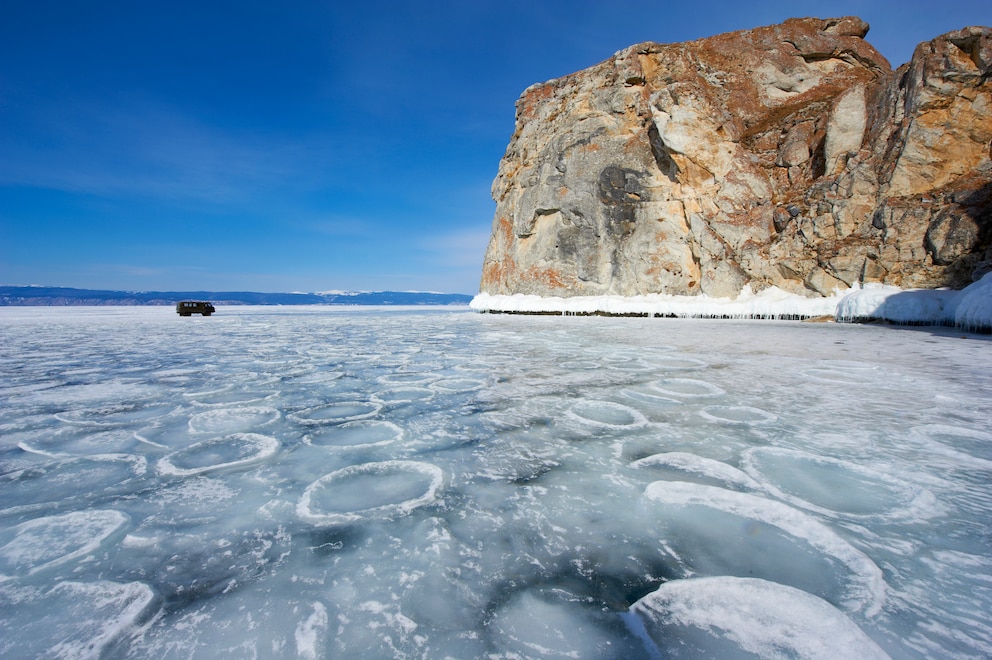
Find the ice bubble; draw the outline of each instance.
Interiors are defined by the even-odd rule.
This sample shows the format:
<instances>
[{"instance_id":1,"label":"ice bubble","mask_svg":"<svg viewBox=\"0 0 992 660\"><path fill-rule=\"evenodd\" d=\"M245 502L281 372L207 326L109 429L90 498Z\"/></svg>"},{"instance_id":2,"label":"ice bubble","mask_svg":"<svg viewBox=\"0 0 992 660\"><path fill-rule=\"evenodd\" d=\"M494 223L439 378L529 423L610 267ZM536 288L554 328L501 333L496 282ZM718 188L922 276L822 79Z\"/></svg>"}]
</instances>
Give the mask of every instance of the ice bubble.
<instances>
[{"instance_id":1,"label":"ice bubble","mask_svg":"<svg viewBox=\"0 0 992 660\"><path fill-rule=\"evenodd\" d=\"M831 516L842 514L848 517L889 519L895 516L924 516L922 506L933 503L933 496L929 492L865 466L794 450L775 448L754 448L743 453L742 460L744 470L763 483L766 490L781 499L806 509Z\"/></svg>"},{"instance_id":2,"label":"ice bubble","mask_svg":"<svg viewBox=\"0 0 992 660\"><path fill-rule=\"evenodd\" d=\"M379 413L383 407L381 403L361 401L345 401L314 407L289 415L289 418L298 423L308 425L335 424L373 417Z\"/></svg>"},{"instance_id":3,"label":"ice bubble","mask_svg":"<svg viewBox=\"0 0 992 660\"><path fill-rule=\"evenodd\" d=\"M166 475L183 476L190 476L223 469L238 468L261 462L275 455L281 445L276 438L253 433L236 433L230 435L214 438L197 443L161 458L158 463L159 472Z\"/></svg>"},{"instance_id":4,"label":"ice bubble","mask_svg":"<svg viewBox=\"0 0 992 660\"><path fill-rule=\"evenodd\" d=\"M683 378L669 378L649 383L650 387L666 395L678 397L693 398L707 398L721 396L727 393L722 388L702 380Z\"/></svg>"},{"instance_id":5,"label":"ice bubble","mask_svg":"<svg viewBox=\"0 0 992 660\"><path fill-rule=\"evenodd\" d=\"M250 431L269 424L279 419L280 413L276 409L264 407L243 407L235 408L211 410L193 415L187 424L191 433L232 433L242 431Z\"/></svg>"},{"instance_id":6,"label":"ice bubble","mask_svg":"<svg viewBox=\"0 0 992 660\"><path fill-rule=\"evenodd\" d=\"M317 446L341 448L364 448L384 445L403 439L404 431L399 426L391 422L374 420L359 420L342 424L338 426L321 429L304 437L304 442Z\"/></svg>"},{"instance_id":7,"label":"ice bubble","mask_svg":"<svg viewBox=\"0 0 992 660\"><path fill-rule=\"evenodd\" d=\"M740 425L757 425L777 421L776 415L755 407L745 406L707 406L698 412L702 417L715 422Z\"/></svg>"},{"instance_id":8,"label":"ice bubble","mask_svg":"<svg viewBox=\"0 0 992 660\"><path fill-rule=\"evenodd\" d=\"M430 463L397 460L362 464L348 467L328 474L310 484L297 504L297 515L305 521L320 525L340 525L371 517L377 518L408 514L415 509L435 502L445 479L442 469Z\"/></svg>"},{"instance_id":9,"label":"ice bubble","mask_svg":"<svg viewBox=\"0 0 992 660\"><path fill-rule=\"evenodd\" d=\"M642 620L649 639L645 642L656 646L648 651L659 657L739 657L743 655L767 658L802 658L832 660L836 658L888 658L887 654L849 618L826 601L798 589L760 579L732 577L706 577L671 581L636 602L630 610Z\"/></svg>"},{"instance_id":10,"label":"ice bubble","mask_svg":"<svg viewBox=\"0 0 992 660\"><path fill-rule=\"evenodd\" d=\"M0 533L0 581L16 576L30 575L46 569L60 565L93 552L114 535L122 532L129 519L124 513L114 510L88 510L30 520Z\"/></svg>"},{"instance_id":11,"label":"ice bubble","mask_svg":"<svg viewBox=\"0 0 992 660\"><path fill-rule=\"evenodd\" d=\"M637 650L629 636L616 628L611 629L607 621L592 609L566 598L552 599L539 594L525 592L516 596L496 611L486 627L498 652L495 657L518 658L586 658L631 657Z\"/></svg>"},{"instance_id":12,"label":"ice bubble","mask_svg":"<svg viewBox=\"0 0 992 660\"><path fill-rule=\"evenodd\" d=\"M869 617L877 614L882 607L886 590L882 572L874 562L828 527L806 514L783 503L757 496L694 483L658 481L649 485L645 492L646 499L666 505L665 515L684 528L682 536L698 535L702 540L690 549L701 562L708 561L713 564L713 570L757 570L758 564L762 562L762 569L786 579L810 581L811 588L822 583L824 589L833 578L832 570L821 562L816 566L800 565L806 561L818 561L815 557L803 559L805 553L797 553L788 538L778 539L764 533L766 526L777 529L796 540L802 541L831 561L846 567L850 574L849 584L843 595L843 606L852 612L864 608ZM727 514L732 518L707 516L706 509ZM754 547L749 556L741 546L742 542ZM675 509L683 509L689 512L676 519ZM725 554L731 548L735 549L732 556Z\"/></svg>"},{"instance_id":13,"label":"ice bubble","mask_svg":"<svg viewBox=\"0 0 992 660\"><path fill-rule=\"evenodd\" d=\"M4 594L0 594L0 606L6 614L0 618L0 655L7 657L96 658L103 656L114 643L131 630L148 614L156 600L156 595L149 585L138 582L121 583L100 581L91 583L77 582L61 582L45 593L38 593L18 600L17 607L6 608Z\"/></svg>"},{"instance_id":14,"label":"ice bubble","mask_svg":"<svg viewBox=\"0 0 992 660\"><path fill-rule=\"evenodd\" d=\"M632 467L643 468L661 467L684 473L718 481L728 486L752 490L757 490L761 488L760 484L742 471L724 462L699 456L688 452L669 452L652 455L630 463Z\"/></svg>"},{"instance_id":15,"label":"ice bubble","mask_svg":"<svg viewBox=\"0 0 992 660\"><path fill-rule=\"evenodd\" d=\"M576 403L566 412L566 416L584 425L605 429L626 429L642 427L648 423L643 414L631 407L609 401L587 400Z\"/></svg>"}]
</instances>

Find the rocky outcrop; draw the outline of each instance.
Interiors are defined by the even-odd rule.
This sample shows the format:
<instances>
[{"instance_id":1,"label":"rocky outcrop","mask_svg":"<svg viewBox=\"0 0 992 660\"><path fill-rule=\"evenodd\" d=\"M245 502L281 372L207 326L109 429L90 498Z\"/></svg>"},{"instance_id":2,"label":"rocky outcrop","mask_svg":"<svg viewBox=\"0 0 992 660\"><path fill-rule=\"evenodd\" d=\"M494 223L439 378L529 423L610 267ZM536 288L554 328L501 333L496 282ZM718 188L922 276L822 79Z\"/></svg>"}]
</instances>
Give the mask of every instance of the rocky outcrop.
<instances>
[{"instance_id":1,"label":"rocky outcrop","mask_svg":"<svg viewBox=\"0 0 992 660\"><path fill-rule=\"evenodd\" d=\"M528 88L517 102L516 128L491 190L498 205L482 274L482 292L496 295L522 293L546 296L668 294L734 296L747 284L755 291L771 286L808 296L824 295L860 282L879 282L904 287L962 287L992 268L992 28L966 28L918 45L911 62L895 70L864 38L869 26L858 18L796 19L777 25L684 43L634 45L591 69Z\"/></svg>"}]
</instances>

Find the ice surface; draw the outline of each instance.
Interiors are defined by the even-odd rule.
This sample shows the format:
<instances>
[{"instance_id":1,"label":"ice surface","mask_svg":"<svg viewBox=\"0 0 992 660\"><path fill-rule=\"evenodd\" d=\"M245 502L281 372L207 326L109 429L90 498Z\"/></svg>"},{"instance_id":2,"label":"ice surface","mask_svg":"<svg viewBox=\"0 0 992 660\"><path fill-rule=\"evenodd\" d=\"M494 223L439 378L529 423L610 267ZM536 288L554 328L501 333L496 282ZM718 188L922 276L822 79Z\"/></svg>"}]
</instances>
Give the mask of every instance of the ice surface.
<instances>
[{"instance_id":1,"label":"ice surface","mask_svg":"<svg viewBox=\"0 0 992 660\"><path fill-rule=\"evenodd\" d=\"M790 543L799 542L810 547L806 552L822 553L826 560L839 565L822 587L826 591L831 590L831 583L844 568L850 574L838 576L847 583L838 595L844 608L855 611L864 608L870 616L878 614L885 600L885 587L881 571L870 558L855 548L828 527L794 508L767 498L716 487L685 482L658 481L649 485L645 493L647 499L665 505L666 510L658 515L680 518L671 526L680 528L682 536L690 534L702 539L715 538L714 548L718 551L722 539L729 541L723 546L735 548L731 564L718 554L707 565L708 570L719 568L729 572L740 570L736 562L741 549L753 544L752 553L760 556L763 548L774 549L781 540L768 534L767 527L774 527L795 540L786 539ZM814 571L783 571L780 564L763 568L771 571L782 583L798 577L806 581ZM714 538L714 531L701 529L715 521L721 521ZM704 509L715 510L730 515L721 517L708 516ZM755 573L758 564L752 560L748 572ZM677 509L688 509L692 515L685 515ZM743 530L743 537L737 538L738 530ZM820 585L811 585L811 589L819 589ZM767 555L775 557L774 551Z\"/></svg>"},{"instance_id":2,"label":"ice surface","mask_svg":"<svg viewBox=\"0 0 992 660\"><path fill-rule=\"evenodd\" d=\"M368 516L383 517L406 514L419 507L435 502L444 479L441 469L428 463L409 461L386 461L350 466L324 476L307 487L297 506L297 513L303 520L320 525L339 525L354 522Z\"/></svg>"},{"instance_id":3,"label":"ice surface","mask_svg":"<svg viewBox=\"0 0 992 660\"><path fill-rule=\"evenodd\" d=\"M252 433L238 433L199 442L159 459L158 468L163 475L190 476L223 469L240 468L271 458L276 454L280 446L279 440L271 437Z\"/></svg>"},{"instance_id":4,"label":"ice surface","mask_svg":"<svg viewBox=\"0 0 992 660\"><path fill-rule=\"evenodd\" d=\"M63 581L46 591L28 588L0 588L0 656L9 657L99 658L111 653L114 643L134 631L157 598L150 586L140 582L118 583L104 581L84 582Z\"/></svg>"},{"instance_id":5,"label":"ice surface","mask_svg":"<svg viewBox=\"0 0 992 660\"><path fill-rule=\"evenodd\" d=\"M800 590L759 579L727 577L711 577L670 581L633 605L632 611L642 618L651 642L665 649L667 657L781 657L832 660L836 658L888 658L887 654L850 619L827 602Z\"/></svg>"},{"instance_id":6,"label":"ice surface","mask_svg":"<svg viewBox=\"0 0 992 660\"><path fill-rule=\"evenodd\" d=\"M88 510L54 516L32 519L0 532L0 580L23 575L30 575L69 562L97 549L101 544L126 525L129 517L116 510Z\"/></svg>"},{"instance_id":7,"label":"ice surface","mask_svg":"<svg viewBox=\"0 0 992 660\"><path fill-rule=\"evenodd\" d=\"M992 514L992 340L949 328L909 329L795 322L485 315L455 309L223 308L209 319L179 319L170 308L0 308L0 655L7 657L340 657L457 658L753 656L815 657L825 639L834 657L992 657L992 553L987 542Z\"/></svg>"}]
</instances>

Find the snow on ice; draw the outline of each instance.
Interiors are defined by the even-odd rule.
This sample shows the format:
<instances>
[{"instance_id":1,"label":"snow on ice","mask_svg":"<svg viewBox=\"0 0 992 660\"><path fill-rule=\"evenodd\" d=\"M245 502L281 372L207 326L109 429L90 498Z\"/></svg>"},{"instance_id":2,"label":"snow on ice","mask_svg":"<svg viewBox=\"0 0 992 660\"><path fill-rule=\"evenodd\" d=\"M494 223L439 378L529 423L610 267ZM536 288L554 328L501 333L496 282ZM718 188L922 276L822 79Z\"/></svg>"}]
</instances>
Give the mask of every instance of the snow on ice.
<instances>
[{"instance_id":1,"label":"snow on ice","mask_svg":"<svg viewBox=\"0 0 992 660\"><path fill-rule=\"evenodd\" d=\"M222 307L212 318L179 319L169 308L0 308L0 655L7 657L379 657L420 658L907 657L992 657L992 558L987 531L992 512L992 351L989 337L947 327L903 328L827 323L488 315L459 310ZM962 328L986 326L990 278L962 293L914 294L869 286L833 300L831 315L954 320ZM713 303L720 316L817 315L824 310L772 303L780 293L761 292L744 301Z\"/></svg>"},{"instance_id":2,"label":"snow on ice","mask_svg":"<svg viewBox=\"0 0 992 660\"><path fill-rule=\"evenodd\" d=\"M685 318L788 319L832 316L841 321L883 320L901 324L957 326L969 330L992 331L992 271L963 290L903 290L897 287L870 283L844 291L836 291L832 296L807 298L770 287L754 294L748 284L736 299L708 297L704 295L684 296L657 294L624 297L620 296L544 297L520 294L506 296L481 293L472 300L471 307L477 311L492 312L584 314L668 316Z\"/></svg>"}]
</instances>

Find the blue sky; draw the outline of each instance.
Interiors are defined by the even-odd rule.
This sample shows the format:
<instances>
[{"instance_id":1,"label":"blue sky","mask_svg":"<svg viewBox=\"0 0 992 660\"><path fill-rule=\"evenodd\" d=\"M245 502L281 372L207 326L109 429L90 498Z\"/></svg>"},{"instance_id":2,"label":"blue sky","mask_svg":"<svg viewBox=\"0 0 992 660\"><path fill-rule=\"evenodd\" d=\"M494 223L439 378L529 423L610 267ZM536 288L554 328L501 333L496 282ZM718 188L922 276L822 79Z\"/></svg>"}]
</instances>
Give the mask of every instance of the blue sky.
<instances>
[{"instance_id":1,"label":"blue sky","mask_svg":"<svg viewBox=\"0 0 992 660\"><path fill-rule=\"evenodd\" d=\"M986 0L823 2L576 0L384 1L198 2L9 0L0 7L0 284L33 284L136 290L252 290L256 291L413 290L476 293L494 208L488 191L514 126L514 101L527 86L590 66L639 41L676 42L779 22L791 16L859 15L873 26L867 38L896 66L908 60L916 44L965 25L992 24L992 7Z\"/></svg>"}]
</instances>

